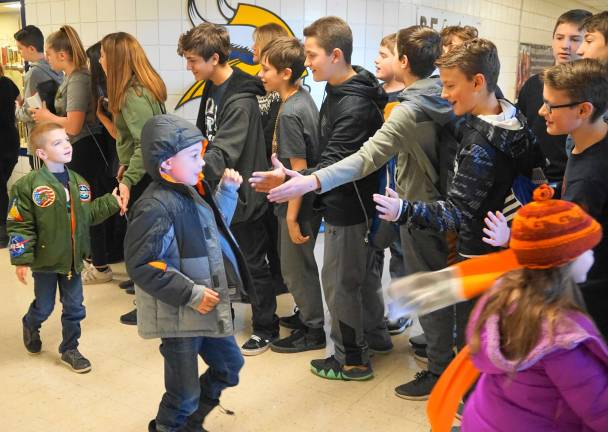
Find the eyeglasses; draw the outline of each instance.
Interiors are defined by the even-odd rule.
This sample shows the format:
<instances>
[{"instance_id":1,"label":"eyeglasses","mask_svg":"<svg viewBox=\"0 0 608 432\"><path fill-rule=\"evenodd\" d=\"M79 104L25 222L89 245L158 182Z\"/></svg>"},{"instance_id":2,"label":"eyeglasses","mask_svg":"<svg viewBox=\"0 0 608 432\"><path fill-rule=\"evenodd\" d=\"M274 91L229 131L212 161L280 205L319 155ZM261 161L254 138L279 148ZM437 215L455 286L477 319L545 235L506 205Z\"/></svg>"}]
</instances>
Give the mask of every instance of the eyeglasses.
<instances>
[{"instance_id":1,"label":"eyeglasses","mask_svg":"<svg viewBox=\"0 0 608 432\"><path fill-rule=\"evenodd\" d=\"M585 102L586 101L573 102L566 104L556 105L552 105L550 104L546 101L544 101L544 106L547 110L550 115L554 109L564 108L573 107L580 104Z\"/></svg>"}]
</instances>

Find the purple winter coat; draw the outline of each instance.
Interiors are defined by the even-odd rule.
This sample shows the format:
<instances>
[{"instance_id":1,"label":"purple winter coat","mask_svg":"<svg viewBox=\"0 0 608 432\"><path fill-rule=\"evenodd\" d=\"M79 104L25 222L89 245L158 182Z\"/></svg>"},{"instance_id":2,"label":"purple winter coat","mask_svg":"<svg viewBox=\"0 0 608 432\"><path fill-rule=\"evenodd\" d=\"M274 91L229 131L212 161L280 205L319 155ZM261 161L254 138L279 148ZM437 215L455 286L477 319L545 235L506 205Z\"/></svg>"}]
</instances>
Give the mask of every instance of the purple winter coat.
<instances>
[{"instance_id":1,"label":"purple winter coat","mask_svg":"<svg viewBox=\"0 0 608 432\"><path fill-rule=\"evenodd\" d=\"M573 311L565 313L556 326L553 342L549 337L547 329L544 324L541 340L524 361L515 369L516 362L508 360L501 354L498 316L491 317L481 330L481 350L472 356L473 363L482 373L474 391L466 402L461 428L463 432L520 431L541 432L545 431L572 432L608 432L608 348L590 318L581 313ZM467 334L469 338L486 300L482 297L470 318Z\"/></svg>"}]
</instances>

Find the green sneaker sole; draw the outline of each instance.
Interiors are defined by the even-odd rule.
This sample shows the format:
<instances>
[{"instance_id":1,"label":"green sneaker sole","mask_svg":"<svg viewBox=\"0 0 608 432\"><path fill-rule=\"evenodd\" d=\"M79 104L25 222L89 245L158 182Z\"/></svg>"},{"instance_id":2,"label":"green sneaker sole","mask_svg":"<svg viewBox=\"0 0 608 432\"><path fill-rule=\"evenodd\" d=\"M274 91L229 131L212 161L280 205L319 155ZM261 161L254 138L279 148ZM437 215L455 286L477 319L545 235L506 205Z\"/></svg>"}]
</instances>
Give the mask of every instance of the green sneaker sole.
<instances>
[{"instance_id":1,"label":"green sneaker sole","mask_svg":"<svg viewBox=\"0 0 608 432\"><path fill-rule=\"evenodd\" d=\"M331 380L357 381L365 381L373 378L373 373L368 374L357 377L351 377L344 375L341 371L336 374L332 371L327 372L322 369L317 369L311 366L311 372L319 377Z\"/></svg>"}]
</instances>

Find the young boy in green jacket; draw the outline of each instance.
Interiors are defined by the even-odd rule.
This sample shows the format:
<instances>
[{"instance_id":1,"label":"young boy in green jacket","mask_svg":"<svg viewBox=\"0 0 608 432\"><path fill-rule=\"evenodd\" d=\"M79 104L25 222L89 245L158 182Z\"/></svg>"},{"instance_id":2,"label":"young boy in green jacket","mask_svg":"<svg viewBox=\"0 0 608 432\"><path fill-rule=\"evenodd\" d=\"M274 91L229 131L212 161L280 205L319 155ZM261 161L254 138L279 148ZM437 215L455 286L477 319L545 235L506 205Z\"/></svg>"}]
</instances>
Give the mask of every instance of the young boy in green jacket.
<instances>
[{"instance_id":1,"label":"young boy in green jacket","mask_svg":"<svg viewBox=\"0 0 608 432\"><path fill-rule=\"evenodd\" d=\"M54 123L43 123L34 128L30 136L30 141L36 154L45 164L39 170L30 172L15 183L11 190L7 228L9 236L9 248L11 263L16 266L16 273L20 282L26 285L27 267L31 268L34 281L35 298L23 319L23 338L26 349L33 354L41 352L40 326L53 312L57 286L59 285L60 300L63 306L62 317L63 340L59 347L62 361L78 374L91 371L91 364L77 349L81 332L80 323L85 316L85 311L80 273L83 269L83 259L88 255L90 243L89 234L90 226L100 223L118 211L121 201L116 191L92 201L90 186L81 176L66 168L72 157L72 148L64 128Z\"/></svg>"}]
</instances>

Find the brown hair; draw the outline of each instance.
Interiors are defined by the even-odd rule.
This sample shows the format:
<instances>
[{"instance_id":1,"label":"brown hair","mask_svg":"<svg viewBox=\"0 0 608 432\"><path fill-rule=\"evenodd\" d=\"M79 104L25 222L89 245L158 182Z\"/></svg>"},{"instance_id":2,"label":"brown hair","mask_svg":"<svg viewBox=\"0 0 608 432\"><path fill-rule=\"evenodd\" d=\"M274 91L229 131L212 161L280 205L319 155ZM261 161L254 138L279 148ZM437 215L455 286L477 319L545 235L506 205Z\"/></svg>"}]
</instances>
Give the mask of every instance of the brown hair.
<instances>
[{"instance_id":1,"label":"brown hair","mask_svg":"<svg viewBox=\"0 0 608 432\"><path fill-rule=\"evenodd\" d=\"M415 25L399 30L396 37L397 53L400 59L404 56L408 57L409 66L412 72L416 77L425 78L429 76L435 68L434 64L441 53L441 39L438 33L429 27Z\"/></svg>"},{"instance_id":2,"label":"brown hair","mask_svg":"<svg viewBox=\"0 0 608 432\"><path fill-rule=\"evenodd\" d=\"M456 37L462 40L463 42L474 39L478 37L478 31L476 27L465 25L467 26L448 26L442 29L440 34L441 36L443 46L449 46L453 44L453 38Z\"/></svg>"},{"instance_id":3,"label":"brown hair","mask_svg":"<svg viewBox=\"0 0 608 432\"><path fill-rule=\"evenodd\" d=\"M101 42L107 66L107 88L110 112L117 114L121 109L124 103L127 90L134 85L133 81L149 90L159 103L163 103L167 97L166 86L159 75L152 66L139 42L130 34L122 32L116 32L105 36Z\"/></svg>"},{"instance_id":4,"label":"brown hair","mask_svg":"<svg viewBox=\"0 0 608 432\"><path fill-rule=\"evenodd\" d=\"M82 42L78 34L74 28L68 25L64 25L57 31L48 36L47 41L46 39L47 46L57 52L63 51L68 54L76 69L82 69L87 67L87 59Z\"/></svg>"},{"instance_id":5,"label":"brown hair","mask_svg":"<svg viewBox=\"0 0 608 432\"><path fill-rule=\"evenodd\" d=\"M496 47L492 42L486 39L477 38L466 42L441 55L435 64L440 68L458 68L468 79L472 80L475 75L481 74L485 77L487 88L489 92L494 92L497 86L498 77L500 72L500 63Z\"/></svg>"},{"instance_id":6,"label":"brown hair","mask_svg":"<svg viewBox=\"0 0 608 432\"><path fill-rule=\"evenodd\" d=\"M382 47L386 47L392 54L394 52L396 44L397 38L397 33L393 33L383 37L380 43L381 48Z\"/></svg>"},{"instance_id":7,"label":"brown hair","mask_svg":"<svg viewBox=\"0 0 608 432\"><path fill-rule=\"evenodd\" d=\"M479 352L481 344L481 330L489 318L494 315L498 315L501 346L501 352L509 360L522 362L538 343L543 330L543 322L548 323L548 331L551 338L557 322L565 311L570 310L582 311L582 297L578 287L570 275L570 265L540 270L525 268L513 271L504 276L495 290L490 293L477 321L475 322L469 343L472 353Z\"/></svg>"},{"instance_id":8,"label":"brown hair","mask_svg":"<svg viewBox=\"0 0 608 432\"><path fill-rule=\"evenodd\" d=\"M566 92L572 101L589 102L593 104L595 110L590 120L594 122L604 114L608 108L608 63L595 59L583 59L575 61L556 65L545 70L541 76L543 83L553 89Z\"/></svg>"},{"instance_id":9,"label":"brown hair","mask_svg":"<svg viewBox=\"0 0 608 432\"><path fill-rule=\"evenodd\" d=\"M260 59L265 59L280 72L288 68L292 70L292 74L289 81L292 85L301 77L306 68L304 67L305 57L305 52L302 44L296 37L279 37L266 45L260 54Z\"/></svg>"},{"instance_id":10,"label":"brown hair","mask_svg":"<svg viewBox=\"0 0 608 432\"><path fill-rule=\"evenodd\" d=\"M597 32L601 33L604 37L605 43L608 44L608 11L604 11L597 14L591 16L586 19L583 24L584 29L588 32Z\"/></svg>"},{"instance_id":11,"label":"brown hair","mask_svg":"<svg viewBox=\"0 0 608 432\"><path fill-rule=\"evenodd\" d=\"M255 29L253 33L253 39L256 45L258 50L262 51L270 42L280 37L288 37L289 35L286 29L282 26L276 23L270 23L261 26Z\"/></svg>"},{"instance_id":12,"label":"brown hair","mask_svg":"<svg viewBox=\"0 0 608 432\"><path fill-rule=\"evenodd\" d=\"M64 130L64 127L56 123L52 122L41 122L35 126L32 130L29 135L29 140L32 147L34 151L38 149L44 148L47 143L45 139L46 134L51 131L60 129Z\"/></svg>"},{"instance_id":13,"label":"brown hair","mask_svg":"<svg viewBox=\"0 0 608 432\"><path fill-rule=\"evenodd\" d=\"M584 27L585 21L593 16L593 14L586 10L578 9L574 9L566 12L559 16L554 27L553 34L554 35L559 25L567 23L572 24L577 24L579 31Z\"/></svg>"},{"instance_id":14,"label":"brown hair","mask_svg":"<svg viewBox=\"0 0 608 432\"><path fill-rule=\"evenodd\" d=\"M341 18L334 16L329 16L318 19L304 29L303 33L305 37L312 37L316 38L318 45L321 47L329 54L335 49L341 49L346 63L350 66L353 48L353 38L352 31L348 24Z\"/></svg>"},{"instance_id":15,"label":"brown hair","mask_svg":"<svg viewBox=\"0 0 608 432\"><path fill-rule=\"evenodd\" d=\"M180 36L178 43L178 55L183 56L186 51L192 52L207 61L215 54L217 53L219 57L219 63L224 64L228 61L231 47L229 34L225 27L211 23L206 22L198 25Z\"/></svg>"}]
</instances>

